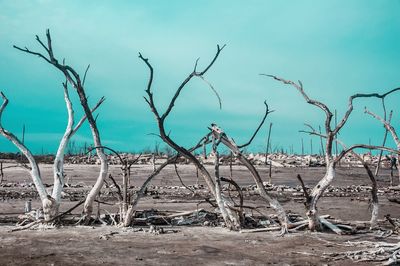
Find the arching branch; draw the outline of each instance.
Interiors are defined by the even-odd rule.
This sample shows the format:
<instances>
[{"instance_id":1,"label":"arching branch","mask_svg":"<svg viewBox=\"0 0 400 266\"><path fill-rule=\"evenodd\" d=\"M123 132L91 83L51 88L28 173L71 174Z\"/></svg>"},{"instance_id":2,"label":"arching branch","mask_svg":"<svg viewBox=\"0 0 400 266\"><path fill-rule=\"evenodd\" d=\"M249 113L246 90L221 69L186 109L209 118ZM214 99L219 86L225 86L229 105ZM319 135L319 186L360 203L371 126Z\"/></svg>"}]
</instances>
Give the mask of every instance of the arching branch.
<instances>
[{"instance_id":1,"label":"arching branch","mask_svg":"<svg viewBox=\"0 0 400 266\"><path fill-rule=\"evenodd\" d=\"M306 101L306 102L319 108L323 111L325 112L326 118L325 125L326 131L327 133L331 131L331 127L330 125L333 115L329 108L323 103L316 100L310 98L305 92L302 85L301 81L298 81L298 83L278 77L274 75L263 74L259 74L264 76L271 77L276 80L282 82L282 83L290 85L296 88L301 94Z\"/></svg>"},{"instance_id":2,"label":"arching branch","mask_svg":"<svg viewBox=\"0 0 400 266\"><path fill-rule=\"evenodd\" d=\"M346 149L345 149L335 158L334 162L335 164L341 160L347 153L355 149L359 148L371 150L382 150L398 154L400 154L400 151L390 148L382 146L369 145L363 144L355 144Z\"/></svg>"},{"instance_id":3,"label":"arching branch","mask_svg":"<svg viewBox=\"0 0 400 266\"><path fill-rule=\"evenodd\" d=\"M266 101L264 101L264 106L265 104L266 109L265 113L259 125L248 142L242 145L239 145L238 148L240 149L245 147L251 144L251 143L257 134L264 123L268 114L272 113L273 111L272 109L270 112L269 107Z\"/></svg>"},{"instance_id":4,"label":"arching branch","mask_svg":"<svg viewBox=\"0 0 400 266\"><path fill-rule=\"evenodd\" d=\"M375 93L365 94L361 93L355 94L349 97L348 104L348 108L343 118L338 124L336 128L333 130L334 134L338 133L339 131L344 125L347 121L350 115L353 110L353 103L354 99L359 98L369 98L373 97L378 98L383 100L389 95L400 90L400 88L397 88L393 89L388 91L388 92L381 94Z\"/></svg>"},{"instance_id":5,"label":"arching branch","mask_svg":"<svg viewBox=\"0 0 400 266\"><path fill-rule=\"evenodd\" d=\"M387 121L378 115L370 111L365 107L364 113L368 114L374 118L379 121L384 125L385 129L389 131L391 134L395 142L398 149L400 149L400 140L394 128L390 123L391 122Z\"/></svg>"}]
</instances>

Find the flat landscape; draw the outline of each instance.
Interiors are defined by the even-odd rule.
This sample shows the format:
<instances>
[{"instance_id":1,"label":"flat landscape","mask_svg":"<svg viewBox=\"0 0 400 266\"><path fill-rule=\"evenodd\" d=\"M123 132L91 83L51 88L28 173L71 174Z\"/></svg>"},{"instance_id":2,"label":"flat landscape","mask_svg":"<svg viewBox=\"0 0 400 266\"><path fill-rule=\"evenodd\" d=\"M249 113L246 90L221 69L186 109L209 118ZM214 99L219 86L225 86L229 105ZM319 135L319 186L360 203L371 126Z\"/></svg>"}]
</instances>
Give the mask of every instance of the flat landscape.
<instances>
[{"instance_id":1,"label":"flat landscape","mask_svg":"<svg viewBox=\"0 0 400 266\"><path fill-rule=\"evenodd\" d=\"M88 226L76 226L44 227L37 229L12 232L19 215L23 214L25 202L31 198L33 209L40 208L41 204L33 187L28 172L19 168L5 168L4 173L4 180L0 187L0 238L0 265L71 265L79 263L87 265L109 264L122 265L264 265L272 264L287 265L352 265L360 262L339 256L340 252L359 249L359 247L349 247L348 242L372 241L399 242L397 234L385 237L392 227L385 217L388 213L394 219L399 218L399 204L388 199L400 199L400 191L397 186L390 187L390 170L382 169L377 179L379 189L378 193L380 206L379 229L368 231L368 223L370 216L369 204L370 194L370 181L363 168L353 167L338 167L336 178L319 203L320 214L345 222L358 222L359 227L353 234L337 235L329 231L323 232L310 232L306 230L299 230L280 237L279 231L261 232L251 232L245 229L240 232L233 232L216 224L162 225L150 228L150 224L139 224L129 228L121 228L116 226L96 224ZM192 189L194 193L183 186L176 175L174 165L169 165L152 182L145 197L140 200L136 210L143 211L155 210L170 213L177 213L202 209L211 213L217 211L201 199L209 194L201 177L197 178L195 168L190 165L178 165L178 171L186 186ZM314 167L272 168L272 184L268 183L268 168L264 166L257 166L261 176L271 194L277 197L288 213L300 215L305 218L305 212L302 189L295 175L300 174L306 186L314 186L324 173L326 168ZM99 169L98 165L86 165L66 164L65 169L69 186L64 191L61 211L64 211L81 201L96 179ZM245 205L259 207L257 210L264 215L274 215L273 209L264 207L266 203L259 197L250 174L243 166L233 165L232 177L243 189ZM118 212L117 201L112 198L112 192L116 188L103 188L99 201L104 203L98 204L100 216ZM150 165L133 165L130 182L132 191L137 190L154 168ZM44 184L53 184L52 165L42 164L41 168ZM111 164L110 173L119 184L122 177L120 166ZM229 166L221 166L221 176L230 177ZM68 216L79 216L83 207L80 206ZM372 262L361 262L368 266ZM214 166L208 166L211 173ZM4 167L11 165L6 163Z\"/></svg>"}]
</instances>

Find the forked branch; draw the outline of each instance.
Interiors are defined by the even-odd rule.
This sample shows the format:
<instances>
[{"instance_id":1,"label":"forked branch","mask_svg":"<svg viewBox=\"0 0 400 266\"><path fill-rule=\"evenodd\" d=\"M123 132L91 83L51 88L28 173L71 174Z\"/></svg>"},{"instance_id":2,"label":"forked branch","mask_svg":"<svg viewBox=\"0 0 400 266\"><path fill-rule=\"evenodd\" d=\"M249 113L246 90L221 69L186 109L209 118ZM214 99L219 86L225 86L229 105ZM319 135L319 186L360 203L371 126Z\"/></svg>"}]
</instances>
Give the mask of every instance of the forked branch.
<instances>
[{"instance_id":1,"label":"forked branch","mask_svg":"<svg viewBox=\"0 0 400 266\"><path fill-rule=\"evenodd\" d=\"M211 67L215 62L221 52L225 46L224 44L221 48L218 44L217 46L217 51L214 57L206 68L202 71L198 72L197 69L197 64L198 60L196 60L195 68L194 69L179 86L171 100L165 112L161 116L159 113L154 102L153 94L151 90L154 76L154 70L152 66L149 62L148 58L144 58L140 52L138 57L148 66L150 73L146 91L147 97L145 97L146 102L148 103L157 120L159 120L163 123L172 110L178 97L185 86L193 77L198 77L205 81L217 96L221 106L221 101L219 96L215 89L209 82L205 80L203 76Z\"/></svg>"}]
</instances>

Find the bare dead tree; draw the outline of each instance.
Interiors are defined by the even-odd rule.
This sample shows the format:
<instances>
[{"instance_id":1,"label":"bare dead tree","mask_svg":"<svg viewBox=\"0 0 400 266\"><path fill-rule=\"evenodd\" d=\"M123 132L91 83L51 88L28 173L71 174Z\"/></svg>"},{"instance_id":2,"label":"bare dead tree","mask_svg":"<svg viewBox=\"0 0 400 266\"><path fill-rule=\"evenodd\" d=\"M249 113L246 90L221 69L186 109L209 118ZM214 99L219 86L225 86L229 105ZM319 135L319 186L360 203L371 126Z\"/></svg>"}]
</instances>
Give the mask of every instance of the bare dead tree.
<instances>
[{"instance_id":1,"label":"bare dead tree","mask_svg":"<svg viewBox=\"0 0 400 266\"><path fill-rule=\"evenodd\" d=\"M336 174L336 166L343 156L356 148L362 148L367 147L371 148L375 146L360 144L354 145L347 149L341 151L337 157L333 156L333 143L337 135L346 123L353 110L353 100L357 98L362 98L373 97L384 98L388 95L396 91L400 90L400 88L393 89L381 95L376 93L368 94L356 94L349 97L347 110L342 119L333 129L331 123L332 122L333 114L326 104L310 98L305 92L303 88L303 84L299 81L298 83L272 75L260 74L262 75L270 77L285 84L293 86L303 97L307 103L315 106L323 111L325 115L325 134L324 134L326 141L325 152L326 172L324 176L311 191L309 206L307 206L307 214L309 221L309 230L321 230L321 219L319 219L317 205L318 201L324 192L334 179ZM386 147L382 147L381 148L386 149Z\"/></svg>"},{"instance_id":2,"label":"bare dead tree","mask_svg":"<svg viewBox=\"0 0 400 266\"><path fill-rule=\"evenodd\" d=\"M64 75L66 79L76 90L91 130L94 143L94 146L98 147L102 146L100 135L97 125L96 120L93 115L89 106L85 90L84 88L85 74L82 81L78 73L75 69L68 65L64 61L61 63L56 58L53 51L51 38L49 29L46 31L47 45L36 35L36 40L46 52L47 56L43 55L42 53L29 50L27 47L23 48L13 45L16 49L29 54L35 55L52 65L56 68ZM101 163L100 172L95 184L87 196L84 206L84 217L85 222L88 222L93 211L93 202L101 189L108 172L108 164L107 157L102 148L97 148L96 151Z\"/></svg>"},{"instance_id":3,"label":"bare dead tree","mask_svg":"<svg viewBox=\"0 0 400 266\"><path fill-rule=\"evenodd\" d=\"M154 71L152 66L147 58L144 58L139 52L139 58L145 63L149 70L150 74L146 91L147 97L144 97L151 110L154 115L157 122L161 139L179 154L187 159L194 164L197 169L199 170L212 194L215 199L216 195L215 184L210 174L206 169L194 155L186 149L178 144L170 138L169 134L167 134L164 126L164 122L171 112L180 94L191 79L197 77L206 82L207 85L211 88L218 98L221 107L221 102L220 98L210 83L205 80L204 76L206 73L212 66L225 46L220 47L218 44L216 54L208 65L204 70L200 71L197 70L198 59L197 59L193 70L179 86L176 91L164 113L162 115L157 108L153 96L152 87ZM229 221L234 221L235 217L231 216L230 219L225 221L227 226L233 230L237 230L241 227L237 224L233 224ZM229 212L224 205L219 205L220 213L227 213Z\"/></svg>"},{"instance_id":4,"label":"bare dead tree","mask_svg":"<svg viewBox=\"0 0 400 266\"><path fill-rule=\"evenodd\" d=\"M370 229L376 227L379 211L378 189L377 185L376 176L372 172L368 164L359 154L353 150L357 148L368 149L374 149L384 151L393 151L392 149L381 146L375 146L359 144L354 145L348 149L342 141L337 138L336 137L334 141L341 145L343 150L336 159L339 161L346 155L344 154L350 153L361 162L366 171L369 178L371 182L371 210ZM310 124L304 124L311 129L309 131L301 130L300 132L306 133L322 138L326 138L326 135L316 131ZM311 199L307 193L306 200L306 207L308 207ZM301 183L304 191L304 184L300 177L299 179Z\"/></svg>"}]
</instances>

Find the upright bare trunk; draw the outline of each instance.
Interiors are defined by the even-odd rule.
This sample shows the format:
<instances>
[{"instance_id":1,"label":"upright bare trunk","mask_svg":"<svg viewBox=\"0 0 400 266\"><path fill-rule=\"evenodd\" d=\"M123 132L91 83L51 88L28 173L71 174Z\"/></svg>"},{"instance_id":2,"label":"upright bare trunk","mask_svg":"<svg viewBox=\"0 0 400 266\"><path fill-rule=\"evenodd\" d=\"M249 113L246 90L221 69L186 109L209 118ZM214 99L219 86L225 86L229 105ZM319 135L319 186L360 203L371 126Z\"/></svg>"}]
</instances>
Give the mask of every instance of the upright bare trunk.
<instances>
[{"instance_id":1,"label":"upright bare trunk","mask_svg":"<svg viewBox=\"0 0 400 266\"><path fill-rule=\"evenodd\" d=\"M61 202L61 193L63 189L64 185L64 160L65 150L72 135L74 122L74 113L66 84L62 84L64 85L64 97L67 109L68 116L68 120L66 129L64 134L60 142L55 158L53 166L53 171L54 185L52 193L52 197L55 201L56 208L57 208L56 212L58 212L58 209Z\"/></svg>"},{"instance_id":2,"label":"upright bare trunk","mask_svg":"<svg viewBox=\"0 0 400 266\"><path fill-rule=\"evenodd\" d=\"M235 206L230 205L222 193L221 182L221 178L219 172L219 153L217 149L218 143L220 139L216 140L213 136L213 148L212 150L215 158L214 161L215 184L215 198L218 206L221 212L221 214L225 222L226 226L232 230L239 230L241 226L239 217L237 213L231 208Z\"/></svg>"},{"instance_id":3,"label":"upright bare trunk","mask_svg":"<svg viewBox=\"0 0 400 266\"><path fill-rule=\"evenodd\" d=\"M321 230L321 226L318 213L317 204L317 203L319 199L322 195L323 193L331 183L335 177L336 173L335 165L332 161L328 161L327 164L326 172L324 176L318 183L311 192L310 197L307 213L306 213L309 220L309 229L312 231L319 230L317 231Z\"/></svg>"}]
</instances>

